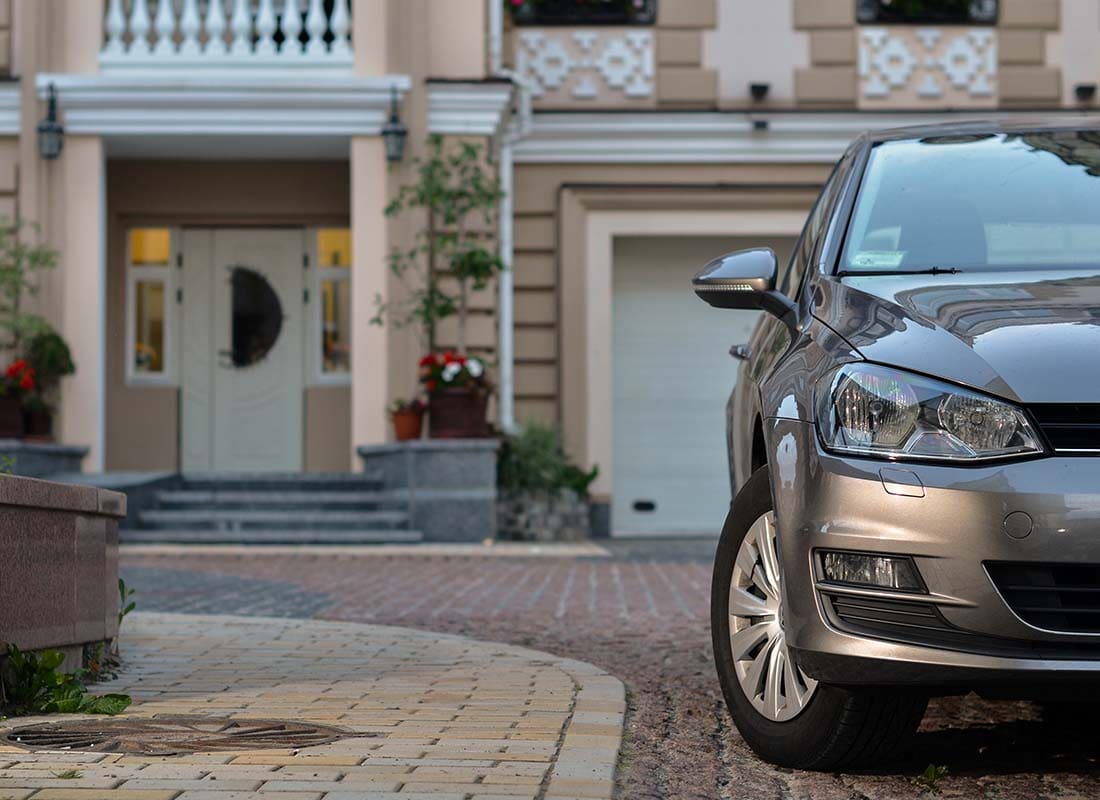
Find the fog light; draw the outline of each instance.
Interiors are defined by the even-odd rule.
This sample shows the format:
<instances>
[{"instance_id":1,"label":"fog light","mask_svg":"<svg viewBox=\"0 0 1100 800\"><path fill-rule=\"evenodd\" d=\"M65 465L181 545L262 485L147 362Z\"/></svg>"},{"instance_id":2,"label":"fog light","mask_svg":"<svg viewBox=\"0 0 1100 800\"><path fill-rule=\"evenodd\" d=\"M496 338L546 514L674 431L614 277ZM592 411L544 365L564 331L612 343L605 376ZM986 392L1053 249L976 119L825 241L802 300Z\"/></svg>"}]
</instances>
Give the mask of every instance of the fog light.
<instances>
[{"instance_id":1,"label":"fog light","mask_svg":"<svg viewBox=\"0 0 1100 800\"><path fill-rule=\"evenodd\" d=\"M905 557L883 556L860 553L836 551L825 551L820 554L825 580L832 582L867 585L881 588L908 591L925 591L911 558Z\"/></svg>"}]
</instances>

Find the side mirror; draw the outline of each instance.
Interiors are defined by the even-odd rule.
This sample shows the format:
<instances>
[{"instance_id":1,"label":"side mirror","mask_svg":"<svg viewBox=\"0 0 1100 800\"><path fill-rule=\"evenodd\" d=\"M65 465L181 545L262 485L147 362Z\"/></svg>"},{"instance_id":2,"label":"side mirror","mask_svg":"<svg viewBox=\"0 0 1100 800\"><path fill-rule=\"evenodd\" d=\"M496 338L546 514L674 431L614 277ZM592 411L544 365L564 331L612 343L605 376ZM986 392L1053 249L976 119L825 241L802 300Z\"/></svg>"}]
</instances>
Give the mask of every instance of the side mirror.
<instances>
[{"instance_id":1,"label":"side mirror","mask_svg":"<svg viewBox=\"0 0 1100 800\"><path fill-rule=\"evenodd\" d=\"M712 306L719 308L756 310L761 309L779 318L791 328L797 327L797 306L788 298L775 289L778 266L776 255L771 248L757 248L730 253L711 261L693 278L692 285L697 296Z\"/></svg>"}]
</instances>

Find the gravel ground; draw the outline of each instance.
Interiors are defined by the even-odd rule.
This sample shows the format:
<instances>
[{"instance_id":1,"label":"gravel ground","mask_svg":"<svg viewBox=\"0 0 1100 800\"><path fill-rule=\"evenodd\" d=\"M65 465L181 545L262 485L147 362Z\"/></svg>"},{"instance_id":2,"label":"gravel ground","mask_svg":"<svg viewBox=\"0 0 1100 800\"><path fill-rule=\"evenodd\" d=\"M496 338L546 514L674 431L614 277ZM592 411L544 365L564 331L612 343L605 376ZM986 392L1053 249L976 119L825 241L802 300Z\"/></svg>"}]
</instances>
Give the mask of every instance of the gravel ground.
<instances>
[{"instance_id":1,"label":"gravel ground","mask_svg":"<svg viewBox=\"0 0 1100 800\"><path fill-rule=\"evenodd\" d=\"M123 576L137 591L141 610L303 617L393 624L529 646L593 663L619 676L629 688L630 712L619 778L619 797L635 800L654 798L710 798L847 800L930 797L935 793L913 781L931 763L950 770L935 789L942 798L1100 798L1100 744L1089 706L1083 706L1079 726L1043 724L1033 704L983 701L973 696L933 701L912 752L874 772L832 775L780 770L760 762L742 742L723 707L712 665L707 618L710 568L714 540L636 540L609 543L612 558L513 558L416 556L259 556L251 553L177 556L123 555Z\"/></svg>"}]
</instances>

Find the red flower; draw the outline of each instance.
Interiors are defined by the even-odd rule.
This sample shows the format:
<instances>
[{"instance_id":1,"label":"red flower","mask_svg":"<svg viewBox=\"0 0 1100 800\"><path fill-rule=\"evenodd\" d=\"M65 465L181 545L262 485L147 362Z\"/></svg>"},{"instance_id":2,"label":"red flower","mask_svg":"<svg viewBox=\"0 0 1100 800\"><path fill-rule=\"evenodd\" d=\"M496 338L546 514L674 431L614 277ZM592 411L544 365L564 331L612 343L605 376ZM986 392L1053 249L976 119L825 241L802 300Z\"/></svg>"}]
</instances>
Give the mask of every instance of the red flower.
<instances>
[{"instance_id":1,"label":"red flower","mask_svg":"<svg viewBox=\"0 0 1100 800\"><path fill-rule=\"evenodd\" d=\"M18 359L9 366L6 373L8 378L15 378L27 369L27 362L23 359Z\"/></svg>"},{"instance_id":2,"label":"red flower","mask_svg":"<svg viewBox=\"0 0 1100 800\"><path fill-rule=\"evenodd\" d=\"M27 391L33 391L35 387L34 373L33 369L27 369L23 374L19 385L22 390Z\"/></svg>"},{"instance_id":3,"label":"red flower","mask_svg":"<svg viewBox=\"0 0 1100 800\"><path fill-rule=\"evenodd\" d=\"M432 366L436 364L436 354L429 353L420 359L419 366L422 367Z\"/></svg>"},{"instance_id":4,"label":"red flower","mask_svg":"<svg viewBox=\"0 0 1100 800\"><path fill-rule=\"evenodd\" d=\"M430 392L434 391L437 385L435 380L427 380L425 383L425 388Z\"/></svg>"}]
</instances>

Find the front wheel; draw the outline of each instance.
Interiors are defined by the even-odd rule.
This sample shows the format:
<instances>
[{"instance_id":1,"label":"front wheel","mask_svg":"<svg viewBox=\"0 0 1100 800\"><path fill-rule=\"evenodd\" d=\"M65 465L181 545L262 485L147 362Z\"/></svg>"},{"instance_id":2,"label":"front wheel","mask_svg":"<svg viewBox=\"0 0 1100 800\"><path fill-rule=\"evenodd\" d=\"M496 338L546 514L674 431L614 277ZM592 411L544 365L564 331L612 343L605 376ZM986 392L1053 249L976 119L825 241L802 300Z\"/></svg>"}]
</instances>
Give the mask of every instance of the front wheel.
<instances>
[{"instance_id":1,"label":"front wheel","mask_svg":"<svg viewBox=\"0 0 1100 800\"><path fill-rule=\"evenodd\" d=\"M873 688L851 688L818 683L804 673L791 656L784 633L783 582L768 467L757 470L738 494L726 521L716 554L711 593L711 626L717 672L730 714L746 742L765 760L787 767L822 770L875 763L884 759L914 732L924 713L928 698L917 694Z\"/></svg>"}]
</instances>

